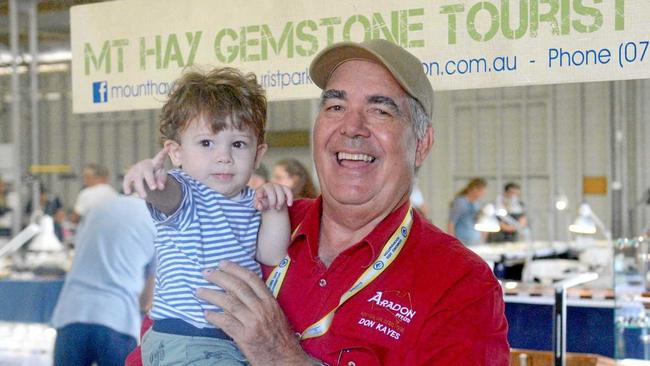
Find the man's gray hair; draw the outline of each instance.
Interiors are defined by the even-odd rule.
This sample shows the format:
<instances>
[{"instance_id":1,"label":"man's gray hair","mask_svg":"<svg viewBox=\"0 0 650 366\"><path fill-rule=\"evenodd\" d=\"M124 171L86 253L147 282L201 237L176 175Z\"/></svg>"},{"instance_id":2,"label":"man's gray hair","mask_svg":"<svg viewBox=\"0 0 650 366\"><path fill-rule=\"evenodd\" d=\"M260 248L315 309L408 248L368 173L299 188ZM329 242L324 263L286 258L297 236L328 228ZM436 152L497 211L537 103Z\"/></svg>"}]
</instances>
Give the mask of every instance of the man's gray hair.
<instances>
[{"instance_id":1,"label":"man's gray hair","mask_svg":"<svg viewBox=\"0 0 650 366\"><path fill-rule=\"evenodd\" d=\"M427 115L423 107L419 101L412 97L407 95L407 97L410 113L410 121L412 125L413 130L417 140L421 140L426 134L427 127L431 125L431 119Z\"/></svg>"}]
</instances>

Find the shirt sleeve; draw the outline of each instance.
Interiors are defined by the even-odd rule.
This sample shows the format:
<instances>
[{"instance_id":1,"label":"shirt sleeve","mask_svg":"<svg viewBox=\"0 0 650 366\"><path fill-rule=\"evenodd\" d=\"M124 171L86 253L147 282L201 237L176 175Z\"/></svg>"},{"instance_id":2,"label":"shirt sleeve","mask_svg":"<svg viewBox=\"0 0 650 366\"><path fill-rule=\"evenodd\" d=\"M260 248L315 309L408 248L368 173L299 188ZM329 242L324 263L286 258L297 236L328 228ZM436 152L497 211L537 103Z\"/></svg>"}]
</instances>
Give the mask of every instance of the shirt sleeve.
<instances>
[{"instance_id":1,"label":"shirt sleeve","mask_svg":"<svg viewBox=\"0 0 650 366\"><path fill-rule=\"evenodd\" d=\"M183 174L175 170L168 172L169 177L178 181L181 187L181 203L175 212L169 215L157 210L154 206L147 202L147 208L148 208L152 218L156 224L165 225L181 230L186 229L192 221L195 211L194 196L192 190L191 183Z\"/></svg>"},{"instance_id":2,"label":"shirt sleeve","mask_svg":"<svg viewBox=\"0 0 650 366\"><path fill-rule=\"evenodd\" d=\"M504 306L502 290L496 281L487 288L485 281L477 286L463 280L444 297L449 300L444 308L429 315L417 343L408 355L405 364L414 365L434 365L505 366L509 365L509 347L507 339L507 321L504 314Z\"/></svg>"},{"instance_id":3,"label":"shirt sleeve","mask_svg":"<svg viewBox=\"0 0 650 366\"><path fill-rule=\"evenodd\" d=\"M87 197L87 191L86 189L82 189L76 199L73 211L79 215L79 216L83 216L87 214L88 206L87 200L86 195Z\"/></svg>"}]
</instances>

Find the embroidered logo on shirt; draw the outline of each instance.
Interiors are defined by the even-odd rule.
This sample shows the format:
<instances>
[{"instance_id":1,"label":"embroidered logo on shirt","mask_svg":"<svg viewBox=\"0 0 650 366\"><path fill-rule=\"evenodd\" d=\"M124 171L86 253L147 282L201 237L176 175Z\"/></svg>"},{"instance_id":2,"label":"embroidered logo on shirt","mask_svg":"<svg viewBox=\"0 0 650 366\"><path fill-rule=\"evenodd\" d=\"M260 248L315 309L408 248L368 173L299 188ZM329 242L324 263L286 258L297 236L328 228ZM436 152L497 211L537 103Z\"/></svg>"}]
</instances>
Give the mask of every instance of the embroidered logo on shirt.
<instances>
[{"instance_id":1,"label":"embroidered logo on shirt","mask_svg":"<svg viewBox=\"0 0 650 366\"><path fill-rule=\"evenodd\" d=\"M383 298L383 291L377 291L376 294L366 301L377 304L376 305L390 310L395 312L394 314L396 318L409 324L417 312L410 307L402 304Z\"/></svg>"},{"instance_id":2,"label":"embroidered logo on shirt","mask_svg":"<svg viewBox=\"0 0 650 366\"><path fill-rule=\"evenodd\" d=\"M411 323L417 312L412 307L410 299L410 293L403 293L399 291L376 291L375 294L366 300L372 308L368 311L361 311L361 316L357 322L358 325L369 328L395 340L400 340L404 333L407 326Z\"/></svg>"}]
</instances>

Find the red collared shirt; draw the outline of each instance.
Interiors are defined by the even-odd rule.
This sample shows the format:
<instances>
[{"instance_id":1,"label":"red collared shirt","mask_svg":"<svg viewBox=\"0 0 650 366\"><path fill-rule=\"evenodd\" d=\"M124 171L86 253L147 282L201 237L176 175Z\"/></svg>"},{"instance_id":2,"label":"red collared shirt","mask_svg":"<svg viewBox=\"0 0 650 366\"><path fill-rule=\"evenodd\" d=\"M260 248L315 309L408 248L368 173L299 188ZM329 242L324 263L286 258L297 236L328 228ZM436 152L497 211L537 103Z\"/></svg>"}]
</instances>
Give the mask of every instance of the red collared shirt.
<instances>
[{"instance_id":1,"label":"red collared shirt","mask_svg":"<svg viewBox=\"0 0 650 366\"><path fill-rule=\"evenodd\" d=\"M507 341L507 324L501 287L484 261L463 246L459 241L426 222L416 212L410 235L399 255L383 273L336 311L331 328L322 336L302 341L302 346L309 354L331 365L509 365L509 349ZM292 261L279 294L279 302L295 331L301 332L324 316L337 305L341 297L380 253L384 245L407 213L408 205L404 205L385 218L364 240L341 253L327 269L318 258L318 242L320 227L321 199L297 201L290 211L293 227L299 226L289 252Z\"/></svg>"},{"instance_id":2,"label":"red collared shirt","mask_svg":"<svg viewBox=\"0 0 650 366\"><path fill-rule=\"evenodd\" d=\"M502 290L486 264L457 240L429 224L416 213L410 235L398 257L381 275L337 310L330 330L323 336L302 341L302 346L309 354L331 365L436 365L465 366L478 365L505 366L509 364L509 348ZM376 258L387 240L401 222L408 208L406 204L388 216L364 240L340 254L327 269L317 257L320 226L321 204L319 200L298 200L290 209L292 229L301 224L289 251L292 261L279 295L279 302L295 331L301 332L329 312L370 263ZM142 365L139 346L129 357L126 366Z\"/></svg>"}]
</instances>

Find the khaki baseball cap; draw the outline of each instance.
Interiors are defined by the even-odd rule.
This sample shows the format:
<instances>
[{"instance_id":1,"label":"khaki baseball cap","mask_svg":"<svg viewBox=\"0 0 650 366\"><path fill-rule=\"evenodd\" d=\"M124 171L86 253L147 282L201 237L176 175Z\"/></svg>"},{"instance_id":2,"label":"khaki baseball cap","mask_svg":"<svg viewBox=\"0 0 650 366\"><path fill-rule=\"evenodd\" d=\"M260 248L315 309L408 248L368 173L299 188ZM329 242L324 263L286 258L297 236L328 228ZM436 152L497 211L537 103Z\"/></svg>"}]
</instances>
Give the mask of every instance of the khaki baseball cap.
<instances>
[{"instance_id":1,"label":"khaki baseball cap","mask_svg":"<svg viewBox=\"0 0 650 366\"><path fill-rule=\"evenodd\" d=\"M330 77L336 68L345 62L354 59L368 59L379 63L386 67L407 94L419 101L430 119L432 118L433 106L433 89L423 69L421 61L402 47L384 39L376 39L359 43L349 42L342 42L334 44L322 50L313 60L309 70L312 81L320 88L324 89Z\"/></svg>"}]
</instances>

